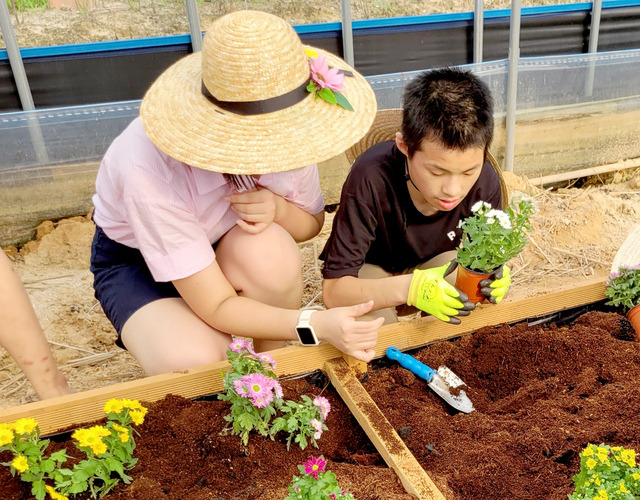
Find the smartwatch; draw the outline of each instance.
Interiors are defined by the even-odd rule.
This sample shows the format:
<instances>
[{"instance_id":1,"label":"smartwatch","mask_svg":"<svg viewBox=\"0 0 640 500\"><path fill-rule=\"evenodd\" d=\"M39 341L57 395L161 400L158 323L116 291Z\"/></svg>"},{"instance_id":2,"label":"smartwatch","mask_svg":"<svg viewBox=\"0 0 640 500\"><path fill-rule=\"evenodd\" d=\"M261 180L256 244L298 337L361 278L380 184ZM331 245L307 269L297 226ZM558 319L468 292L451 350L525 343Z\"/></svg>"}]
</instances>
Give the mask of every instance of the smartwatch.
<instances>
[{"instance_id":1,"label":"smartwatch","mask_svg":"<svg viewBox=\"0 0 640 500\"><path fill-rule=\"evenodd\" d=\"M310 324L311 315L317 311L313 309L305 309L301 311L298 322L295 328L300 343L304 346L311 346L318 345L319 341L313 328Z\"/></svg>"}]
</instances>

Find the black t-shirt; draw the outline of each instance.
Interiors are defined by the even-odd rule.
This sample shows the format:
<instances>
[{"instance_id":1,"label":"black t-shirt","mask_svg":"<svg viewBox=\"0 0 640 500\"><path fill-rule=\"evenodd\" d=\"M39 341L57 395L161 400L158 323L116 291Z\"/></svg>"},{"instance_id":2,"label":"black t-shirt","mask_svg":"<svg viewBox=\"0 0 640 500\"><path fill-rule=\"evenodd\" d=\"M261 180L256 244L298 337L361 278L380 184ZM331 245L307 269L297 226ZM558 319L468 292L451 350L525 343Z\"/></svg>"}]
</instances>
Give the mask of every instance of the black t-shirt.
<instances>
[{"instance_id":1,"label":"black t-shirt","mask_svg":"<svg viewBox=\"0 0 640 500\"><path fill-rule=\"evenodd\" d=\"M459 245L462 233L458 226L460 220L469 216L473 205L480 200L490 203L493 207L501 208L501 187L499 177L488 161L484 164L479 178L463 201L452 211L441 211L431 216L426 216L419 212L411 200L405 176L405 156L397 147L394 141L385 141L372 146L355 161L343 186L339 208L334 219L331 234L320 256L324 261L323 278L333 279L345 276L356 276L364 263L380 266L388 272L395 273L418 265L443 252L456 249Z\"/></svg>"}]
</instances>

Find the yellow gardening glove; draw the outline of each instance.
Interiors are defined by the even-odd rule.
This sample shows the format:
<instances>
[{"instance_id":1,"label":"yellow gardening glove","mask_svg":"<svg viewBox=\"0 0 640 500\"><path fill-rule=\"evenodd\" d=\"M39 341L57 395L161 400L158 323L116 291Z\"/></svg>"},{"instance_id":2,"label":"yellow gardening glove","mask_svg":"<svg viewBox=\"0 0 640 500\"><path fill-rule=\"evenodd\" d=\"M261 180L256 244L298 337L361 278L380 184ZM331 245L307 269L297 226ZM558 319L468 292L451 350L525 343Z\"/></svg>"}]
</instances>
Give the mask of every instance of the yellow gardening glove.
<instances>
[{"instance_id":1,"label":"yellow gardening glove","mask_svg":"<svg viewBox=\"0 0 640 500\"><path fill-rule=\"evenodd\" d=\"M408 294L407 302L408 306L414 306L425 312L443 321L458 325L461 321L455 316L467 316L476 305L469 302L467 296L459 291L443 278L456 266L453 262L439 267L423 270L418 269L414 271Z\"/></svg>"},{"instance_id":2,"label":"yellow gardening glove","mask_svg":"<svg viewBox=\"0 0 640 500\"><path fill-rule=\"evenodd\" d=\"M507 265L504 265L496 271L491 279L485 279L480 282L480 292L488 298L490 302L496 304L500 303L506 294L511 284L510 269Z\"/></svg>"}]
</instances>

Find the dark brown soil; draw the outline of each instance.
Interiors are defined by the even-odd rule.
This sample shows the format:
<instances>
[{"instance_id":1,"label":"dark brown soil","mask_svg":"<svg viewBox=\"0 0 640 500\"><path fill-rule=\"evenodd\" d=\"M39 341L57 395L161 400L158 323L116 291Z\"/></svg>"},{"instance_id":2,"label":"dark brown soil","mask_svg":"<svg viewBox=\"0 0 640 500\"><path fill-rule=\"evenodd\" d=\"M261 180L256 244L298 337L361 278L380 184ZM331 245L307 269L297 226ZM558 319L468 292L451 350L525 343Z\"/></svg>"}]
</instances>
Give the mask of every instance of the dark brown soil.
<instances>
[{"instance_id":1,"label":"dark brown soil","mask_svg":"<svg viewBox=\"0 0 640 500\"><path fill-rule=\"evenodd\" d=\"M589 443L617 445L640 450L640 344L630 341L630 326L624 317L612 313L591 312L582 316L570 326L545 328L522 325L486 328L453 342L439 342L415 354L418 359L432 366L446 365L466 382L476 411L469 414L454 413L423 382L398 365L389 365L371 373L365 387L431 477L442 490L456 492L448 500L534 499L565 500L573 490L572 476L579 471L579 452Z\"/></svg>"},{"instance_id":2,"label":"dark brown soil","mask_svg":"<svg viewBox=\"0 0 640 500\"><path fill-rule=\"evenodd\" d=\"M327 459L327 468L336 474L340 486L352 492L358 500L377 500L388 499L409 500L415 497L406 493L393 471L387 467L335 391L330 386L323 393L333 406L326 423L329 428L321 437L318 449L312 447L302 450L296 446L287 451L284 442L272 441L256 435L251 437L247 447L243 446L238 436L219 435L226 423L222 418L227 412L227 403L216 401L192 401L176 396L170 396L150 405L145 422L140 428L135 455L140 460L131 473L134 479L131 485L121 487L105 497L111 500L168 500L241 499L270 500L283 499L293 476L298 474L297 466L311 457L322 455ZM31 498L26 484L10 475L8 467L0 467L0 500L19 500ZM322 390L302 379L282 382L286 398L298 400L300 394L317 395ZM52 450L64 446L70 451L74 449L73 443L52 444ZM8 453L0 454L0 462L8 461Z\"/></svg>"}]
</instances>

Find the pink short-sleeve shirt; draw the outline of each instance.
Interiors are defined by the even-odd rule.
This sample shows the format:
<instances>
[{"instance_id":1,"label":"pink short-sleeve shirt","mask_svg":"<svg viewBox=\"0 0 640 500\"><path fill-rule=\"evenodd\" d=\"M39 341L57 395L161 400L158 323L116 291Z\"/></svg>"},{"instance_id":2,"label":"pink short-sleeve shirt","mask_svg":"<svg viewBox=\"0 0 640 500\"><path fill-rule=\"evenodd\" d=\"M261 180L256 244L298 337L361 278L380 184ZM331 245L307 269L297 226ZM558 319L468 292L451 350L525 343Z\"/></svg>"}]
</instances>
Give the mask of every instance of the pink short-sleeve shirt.
<instances>
[{"instance_id":1,"label":"pink short-sleeve shirt","mask_svg":"<svg viewBox=\"0 0 640 500\"><path fill-rule=\"evenodd\" d=\"M215 255L212 245L234 226L238 217L223 198L233 192L221 174L189 166L163 153L146 136L140 118L136 118L119 137L115 139L103 158L96 180L96 193L93 197L95 221L112 240L140 250L155 280L163 282L184 278L204 269L214 261ZM311 165L297 170L258 176L257 183L311 214L317 214L323 210L324 202L320 186L317 165Z\"/></svg>"}]
</instances>

